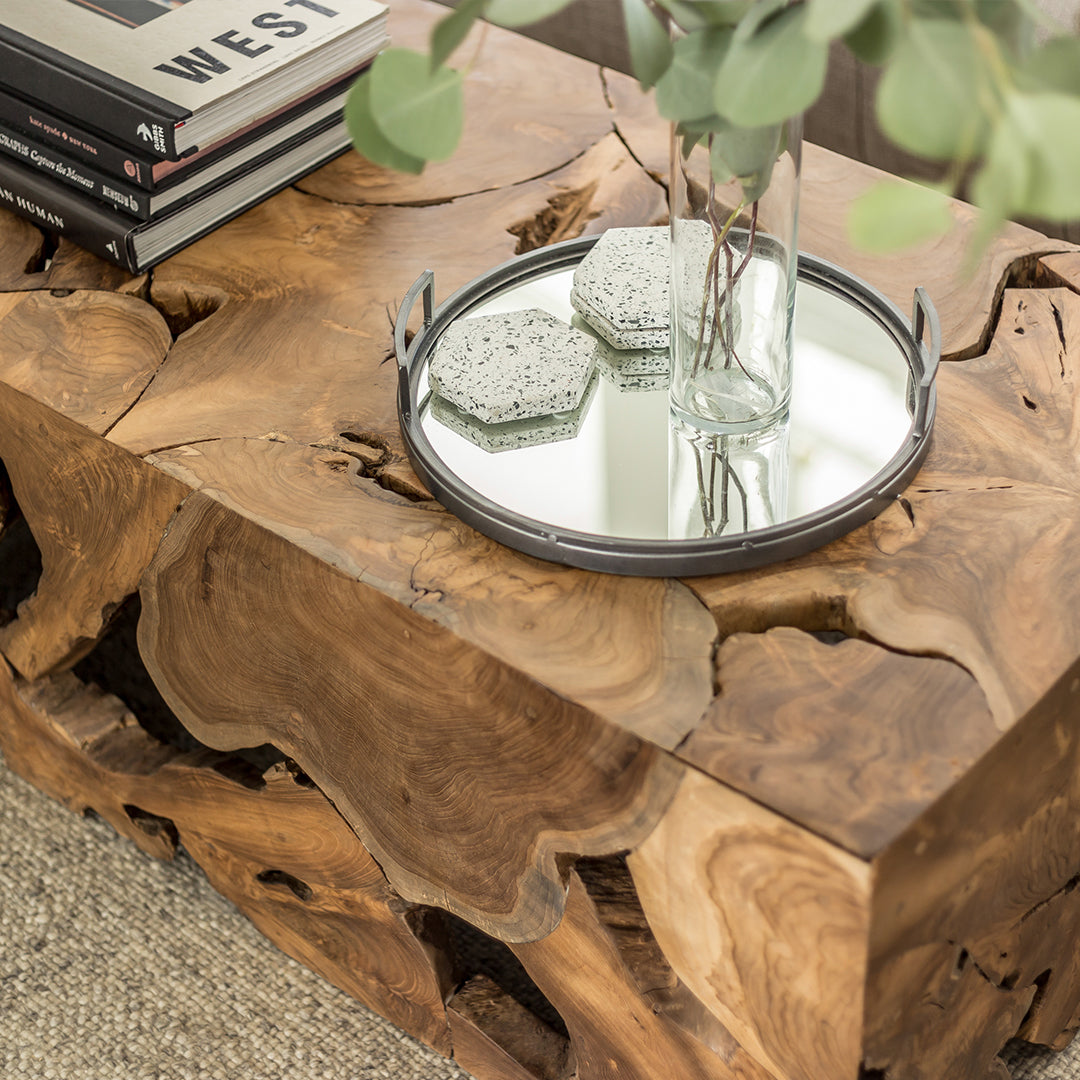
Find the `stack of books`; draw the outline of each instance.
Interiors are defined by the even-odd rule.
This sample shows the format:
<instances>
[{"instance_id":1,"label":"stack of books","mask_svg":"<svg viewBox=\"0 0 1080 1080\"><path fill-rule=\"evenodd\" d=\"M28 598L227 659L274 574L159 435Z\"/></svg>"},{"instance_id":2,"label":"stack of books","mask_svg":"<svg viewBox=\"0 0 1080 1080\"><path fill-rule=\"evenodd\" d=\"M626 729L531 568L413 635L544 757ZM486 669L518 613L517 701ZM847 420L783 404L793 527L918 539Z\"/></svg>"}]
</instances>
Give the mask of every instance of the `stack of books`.
<instances>
[{"instance_id":1,"label":"stack of books","mask_svg":"<svg viewBox=\"0 0 1080 1080\"><path fill-rule=\"evenodd\" d=\"M0 5L0 205L137 274L341 152L350 144L342 116L343 99L357 74L386 43L386 6L376 0L4 0Z\"/></svg>"}]
</instances>

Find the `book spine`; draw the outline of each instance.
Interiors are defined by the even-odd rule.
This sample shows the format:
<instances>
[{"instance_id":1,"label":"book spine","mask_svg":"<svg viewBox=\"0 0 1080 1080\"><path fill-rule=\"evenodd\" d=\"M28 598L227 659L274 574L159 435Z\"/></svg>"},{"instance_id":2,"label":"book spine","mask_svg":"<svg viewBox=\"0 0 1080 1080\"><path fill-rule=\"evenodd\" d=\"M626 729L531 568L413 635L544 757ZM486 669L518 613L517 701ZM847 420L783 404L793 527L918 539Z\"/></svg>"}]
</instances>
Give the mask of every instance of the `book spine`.
<instances>
[{"instance_id":1,"label":"book spine","mask_svg":"<svg viewBox=\"0 0 1080 1080\"><path fill-rule=\"evenodd\" d=\"M41 145L52 147L98 170L103 174L122 179L134 186L150 190L154 190L155 182L153 171L156 158L143 152L114 145L101 136L51 112L6 92L0 87L0 124L30 137Z\"/></svg>"},{"instance_id":2,"label":"book spine","mask_svg":"<svg viewBox=\"0 0 1080 1080\"><path fill-rule=\"evenodd\" d=\"M106 82L93 68L12 30L0 24L0 64L4 85L22 96L49 102L50 106L84 124L107 133L112 141L148 152L159 158L178 160L174 128L184 120L184 112L164 100L121 81Z\"/></svg>"},{"instance_id":3,"label":"book spine","mask_svg":"<svg viewBox=\"0 0 1080 1080\"><path fill-rule=\"evenodd\" d=\"M46 230L57 233L93 253L133 273L137 272L128 236L135 223L79 195L61 184L28 170L8 158L0 157L0 206Z\"/></svg>"},{"instance_id":4,"label":"book spine","mask_svg":"<svg viewBox=\"0 0 1080 1080\"><path fill-rule=\"evenodd\" d=\"M103 174L50 148L42 147L29 138L13 131L0 124L0 152L14 158L30 168L41 172L138 220L145 220L151 215L150 198L147 193Z\"/></svg>"}]
</instances>

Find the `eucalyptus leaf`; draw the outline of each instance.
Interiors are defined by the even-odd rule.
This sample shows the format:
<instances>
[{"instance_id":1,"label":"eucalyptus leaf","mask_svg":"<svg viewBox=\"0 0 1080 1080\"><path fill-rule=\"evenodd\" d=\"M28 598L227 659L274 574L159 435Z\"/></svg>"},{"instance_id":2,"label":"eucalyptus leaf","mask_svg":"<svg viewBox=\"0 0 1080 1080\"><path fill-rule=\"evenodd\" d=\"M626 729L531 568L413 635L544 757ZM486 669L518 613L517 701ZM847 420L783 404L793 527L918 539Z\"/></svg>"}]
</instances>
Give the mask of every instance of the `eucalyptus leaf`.
<instances>
[{"instance_id":1,"label":"eucalyptus leaf","mask_svg":"<svg viewBox=\"0 0 1080 1080\"><path fill-rule=\"evenodd\" d=\"M678 126L680 133L706 134L724 129L731 125L725 119L714 113L709 116L694 118L680 122Z\"/></svg>"},{"instance_id":2,"label":"eucalyptus leaf","mask_svg":"<svg viewBox=\"0 0 1080 1080\"><path fill-rule=\"evenodd\" d=\"M657 6L670 14L679 28L686 32L704 29L710 26L719 27L734 27L753 6L754 0L655 0Z\"/></svg>"},{"instance_id":3,"label":"eucalyptus leaf","mask_svg":"<svg viewBox=\"0 0 1080 1080\"><path fill-rule=\"evenodd\" d=\"M712 174L716 183L721 185L737 178L742 185L746 202L752 203L762 196L767 188L779 150L781 126L777 125L755 128L744 128L729 124L711 135L710 159Z\"/></svg>"},{"instance_id":4,"label":"eucalyptus leaf","mask_svg":"<svg viewBox=\"0 0 1080 1080\"><path fill-rule=\"evenodd\" d=\"M984 99L990 78L985 59L969 29L961 23L939 19L912 19L879 83L876 102L878 119L885 134L902 148L935 160L969 160L980 152L988 129L985 115L975 106Z\"/></svg>"},{"instance_id":5,"label":"eucalyptus leaf","mask_svg":"<svg viewBox=\"0 0 1080 1080\"><path fill-rule=\"evenodd\" d=\"M1029 55L1019 68L1017 75L1018 84L1027 91L1054 90L1068 94L1080 96L1080 40L1075 38L1057 37L1049 40Z\"/></svg>"},{"instance_id":6,"label":"eucalyptus leaf","mask_svg":"<svg viewBox=\"0 0 1080 1080\"><path fill-rule=\"evenodd\" d=\"M397 171L412 174L421 173L427 161L400 150L386 139L376 124L370 108L370 72L359 77L350 89L345 101L343 112L347 130L354 146L358 152L374 163Z\"/></svg>"},{"instance_id":7,"label":"eucalyptus leaf","mask_svg":"<svg viewBox=\"0 0 1080 1080\"><path fill-rule=\"evenodd\" d=\"M849 210L847 223L850 240L855 246L872 253L884 253L937 237L949 231L953 223L948 198L940 192L923 185L896 180L885 180L877 183L857 198Z\"/></svg>"},{"instance_id":8,"label":"eucalyptus leaf","mask_svg":"<svg viewBox=\"0 0 1080 1080\"><path fill-rule=\"evenodd\" d=\"M1059 93L1017 94L1009 96L1007 104L1011 138L1019 140L1019 150L1026 150L1029 173L1022 201L1013 208L1013 212L1062 221L1080 219L1080 140L1075 137L1080 130L1080 99Z\"/></svg>"},{"instance_id":9,"label":"eucalyptus leaf","mask_svg":"<svg viewBox=\"0 0 1080 1080\"><path fill-rule=\"evenodd\" d=\"M464 0L448 15L442 18L432 30L430 44L430 67L433 72L442 66L459 45L465 40L477 17L483 15L488 0Z\"/></svg>"},{"instance_id":10,"label":"eucalyptus leaf","mask_svg":"<svg viewBox=\"0 0 1080 1080\"><path fill-rule=\"evenodd\" d=\"M432 72L426 55L401 48L391 48L380 54L370 68L370 112L383 136L395 146L409 154L429 160L441 160L449 157L456 148L462 131L464 106L463 81L460 72L444 67Z\"/></svg>"},{"instance_id":11,"label":"eucalyptus leaf","mask_svg":"<svg viewBox=\"0 0 1080 1080\"><path fill-rule=\"evenodd\" d=\"M847 33L863 22L879 0L808 0L809 12L806 25L806 36L812 40L826 43Z\"/></svg>"},{"instance_id":12,"label":"eucalyptus leaf","mask_svg":"<svg viewBox=\"0 0 1080 1080\"><path fill-rule=\"evenodd\" d=\"M688 0L657 0L657 5L669 14L680 29L687 33L704 29L709 25L699 5Z\"/></svg>"},{"instance_id":13,"label":"eucalyptus leaf","mask_svg":"<svg viewBox=\"0 0 1080 1080\"><path fill-rule=\"evenodd\" d=\"M716 111L713 93L712 74L722 62L731 42L732 32L729 28L708 28L685 35L674 43L672 61L656 85L656 106L662 117L676 121L693 120L713 115Z\"/></svg>"},{"instance_id":14,"label":"eucalyptus leaf","mask_svg":"<svg viewBox=\"0 0 1080 1080\"><path fill-rule=\"evenodd\" d=\"M681 125L677 130L680 140L681 153L683 160L688 159L695 148L699 144L705 139L707 132L703 131L692 131L684 130Z\"/></svg>"},{"instance_id":15,"label":"eucalyptus leaf","mask_svg":"<svg viewBox=\"0 0 1080 1080\"><path fill-rule=\"evenodd\" d=\"M973 200L986 214L994 219L1003 220L1025 201L1031 177L1031 166L1023 132L1017 130L1016 121L1006 114L992 133L982 165L972 180L971 193Z\"/></svg>"},{"instance_id":16,"label":"eucalyptus leaf","mask_svg":"<svg viewBox=\"0 0 1080 1080\"><path fill-rule=\"evenodd\" d=\"M644 0L622 0L632 67L635 76L644 88L652 87L668 68L673 58L673 48L667 28L661 24Z\"/></svg>"},{"instance_id":17,"label":"eucalyptus leaf","mask_svg":"<svg viewBox=\"0 0 1080 1080\"><path fill-rule=\"evenodd\" d=\"M1034 22L1022 5L1010 0L974 0L975 11L979 21L992 30L999 41L1015 55L1024 55L1034 43Z\"/></svg>"},{"instance_id":18,"label":"eucalyptus leaf","mask_svg":"<svg viewBox=\"0 0 1080 1080\"><path fill-rule=\"evenodd\" d=\"M844 35L844 43L857 58L865 63L875 66L883 65L892 53L900 37L903 24L903 15L898 0L882 0L869 13L864 20Z\"/></svg>"},{"instance_id":19,"label":"eucalyptus leaf","mask_svg":"<svg viewBox=\"0 0 1080 1080\"><path fill-rule=\"evenodd\" d=\"M817 99L823 87L828 59L828 47L825 43L809 41L804 33L808 10L805 4L783 10L759 29L751 38L737 42L733 36L732 44L717 72L714 99L716 110L734 123L746 127L757 127L778 123L803 111Z\"/></svg>"},{"instance_id":20,"label":"eucalyptus leaf","mask_svg":"<svg viewBox=\"0 0 1080 1080\"><path fill-rule=\"evenodd\" d=\"M490 0L487 12L488 20L506 27L515 27L533 23L556 13L567 7L572 0Z\"/></svg>"},{"instance_id":21,"label":"eucalyptus leaf","mask_svg":"<svg viewBox=\"0 0 1080 1080\"><path fill-rule=\"evenodd\" d=\"M757 33L764 24L787 6L789 0L757 0L740 20L735 32L735 40L739 42L747 40Z\"/></svg>"}]
</instances>

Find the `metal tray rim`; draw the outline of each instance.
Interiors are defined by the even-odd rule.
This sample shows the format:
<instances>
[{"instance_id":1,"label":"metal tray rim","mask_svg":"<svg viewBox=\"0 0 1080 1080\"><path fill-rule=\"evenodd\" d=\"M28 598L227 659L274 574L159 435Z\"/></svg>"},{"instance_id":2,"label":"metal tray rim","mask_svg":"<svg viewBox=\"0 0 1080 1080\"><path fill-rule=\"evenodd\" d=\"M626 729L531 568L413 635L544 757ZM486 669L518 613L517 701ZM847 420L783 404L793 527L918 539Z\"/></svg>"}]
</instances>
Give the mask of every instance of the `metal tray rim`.
<instances>
[{"instance_id":1,"label":"metal tray rim","mask_svg":"<svg viewBox=\"0 0 1080 1080\"><path fill-rule=\"evenodd\" d=\"M812 513L765 528L725 537L666 540L601 536L557 527L502 508L465 483L441 461L421 428L419 381L423 363L446 327L470 308L532 277L576 264L599 237L589 236L559 243L510 259L464 285L434 309L434 272L425 270L405 296L395 324L395 347L399 368L398 419L411 464L436 499L467 524L501 543L541 558L586 569L642 576L691 576L739 571L789 559L815 549L871 520L906 489L926 455L936 411L935 379L940 357L940 327L934 307L922 287L915 290L911 324L895 304L868 283L829 262L801 251L798 256L798 279L821 287L853 304L890 334L908 363L915 390L914 412L907 439L883 468L847 496ZM417 298L423 296L424 326L406 347L406 327ZM929 330L930 345L921 340Z\"/></svg>"}]
</instances>

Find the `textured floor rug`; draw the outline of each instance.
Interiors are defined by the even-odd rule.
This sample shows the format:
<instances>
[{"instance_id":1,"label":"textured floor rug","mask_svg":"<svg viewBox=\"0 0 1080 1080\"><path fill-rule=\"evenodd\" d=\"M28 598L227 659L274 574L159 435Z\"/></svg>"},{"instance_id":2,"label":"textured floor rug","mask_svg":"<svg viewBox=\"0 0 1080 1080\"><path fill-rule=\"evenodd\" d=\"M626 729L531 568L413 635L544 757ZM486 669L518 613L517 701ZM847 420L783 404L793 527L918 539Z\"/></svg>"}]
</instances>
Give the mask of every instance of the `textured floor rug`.
<instances>
[{"instance_id":1,"label":"textured floor rug","mask_svg":"<svg viewBox=\"0 0 1080 1080\"><path fill-rule=\"evenodd\" d=\"M279 951L209 885L199 868L183 853L168 865L148 857L99 820L78 818L6 770L0 758L0 1077L17 1080L469 1080L468 1074L404 1034ZM1009 1046L1008 1061L1014 1080L1080 1080L1080 1044L1054 1055L1015 1043Z\"/></svg>"}]
</instances>

